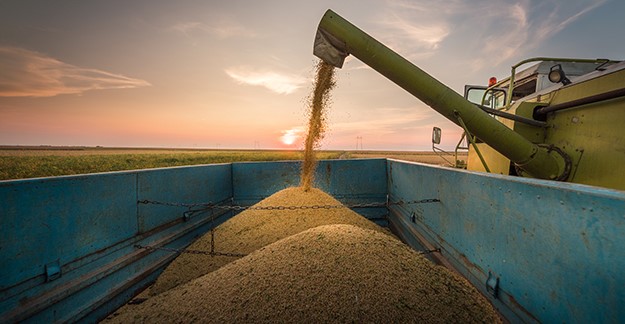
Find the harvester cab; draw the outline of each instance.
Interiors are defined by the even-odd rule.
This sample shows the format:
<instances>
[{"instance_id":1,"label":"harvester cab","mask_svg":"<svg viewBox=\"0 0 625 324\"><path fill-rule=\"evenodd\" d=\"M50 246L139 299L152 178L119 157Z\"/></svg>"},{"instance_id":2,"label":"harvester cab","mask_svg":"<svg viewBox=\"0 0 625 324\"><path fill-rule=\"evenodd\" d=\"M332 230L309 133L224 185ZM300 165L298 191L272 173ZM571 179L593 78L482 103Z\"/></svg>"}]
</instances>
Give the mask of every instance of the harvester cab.
<instances>
[{"instance_id":1,"label":"harvester cab","mask_svg":"<svg viewBox=\"0 0 625 324\"><path fill-rule=\"evenodd\" d=\"M556 96L563 88L568 86L592 72L602 71L615 62L603 59L592 60L582 59L547 58L535 58L520 62L512 67L512 76L498 82L493 82L486 86L466 85L464 94L466 99L491 114L491 116L536 143L545 143L546 132L552 131L553 125L548 122L546 114L535 113L541 105L535 104L542 101L548 103L544 98L550 98ZM512 163L504 156L491 148L478 138L472 137L469 132L462 135L475 143L469 150L469 155L466 166L467 170L482 171L507 175L524 175L523 171ZM518 67L530 63L535 63L529 67L517 72ZM576 166L571 159L571 173ZM560 149L555 144L553 149Z\"/></svg>"},{"instance_id":2,"label":"harvester cab","mask_svg":"<svg viewBox=\"0 0 625 324\"><path fill-rule=\"evenodd\" d=\"M541 118L533 114L531 119L514 113L516 107L525 101L533 99L535 94L542 92L549 93L572 83L571 78L576 79L588 73L602 69L613 62L601 59L597 60L550 58L534 58L516 64L513 68L514 78L509 77L499 82L494 76L490 78L487 86L479 85L465 85L464 96L467 100L488 113L494 118L505 124L506 120L540 128L544 128L548 126ZM510 175L518 175L519 170L512 165L508 159L489 148L488 145L465 130L453 153L448 152L433 144L433 150L454 167L487 172ZM457 159L458 152L469 151L469 164ZM528 63L536 63L529 67L515 73L516 68ZM438 133L438 145L442 130L434 126L433 133ZM455 155L455 163L451 163L446 156L451 154ZM480 147L485 153L481 154ZM487 165L491 163L492 169ZM513 113L505 113L512 110ZM473 145L468 145L467 141Z\"/></svg>"}]
</instances>

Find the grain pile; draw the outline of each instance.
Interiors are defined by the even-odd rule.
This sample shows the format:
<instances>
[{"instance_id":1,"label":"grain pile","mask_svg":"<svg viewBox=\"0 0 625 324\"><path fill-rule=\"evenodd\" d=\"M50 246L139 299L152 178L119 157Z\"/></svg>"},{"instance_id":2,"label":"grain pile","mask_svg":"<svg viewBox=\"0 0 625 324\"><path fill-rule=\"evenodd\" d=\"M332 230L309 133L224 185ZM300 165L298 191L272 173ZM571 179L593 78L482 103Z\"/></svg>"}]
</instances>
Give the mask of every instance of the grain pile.
<instances>
[{"instance_id":1,"label":"grain pile","mask_svg":"<svg viewBox=\"0 0 625 324\"><path fill-rule=\"evenodd\" d=\"M472 286L443 267L437 266L389 235L351 225L326 225L307 230L267 246L218 270L150 299L142 304L129 306L130 310L111 318L111 322L216 322L290 322L297 323L320 322L439 322L481 322L496 323L501 321L490 305Z\"/></svg>"},{"instance_id":2,"label":"grain pile","mask_svg":"<svg viewBox=\"0 0 625 324\"><path fill-rule=\"evenodd\" d=\"M260 248L284 238L321 225L334 224L350 224L381 231L380 227L347 208L334 209L258 210L249 209L244 211L217 227L215 231L215 250L224 253L235 253L248 254ZM155 295L213 271L238 258L235 257L189 254L180 254L166 269L149 290L149 295ZM255 206L313 206L330 205L337 206L342 204L329 195L315 188L305 191L301 187L284 189L260 202ZM187 248L193 250L210 251L211 237L209 232Z\"/></svg>"}]
</instances>

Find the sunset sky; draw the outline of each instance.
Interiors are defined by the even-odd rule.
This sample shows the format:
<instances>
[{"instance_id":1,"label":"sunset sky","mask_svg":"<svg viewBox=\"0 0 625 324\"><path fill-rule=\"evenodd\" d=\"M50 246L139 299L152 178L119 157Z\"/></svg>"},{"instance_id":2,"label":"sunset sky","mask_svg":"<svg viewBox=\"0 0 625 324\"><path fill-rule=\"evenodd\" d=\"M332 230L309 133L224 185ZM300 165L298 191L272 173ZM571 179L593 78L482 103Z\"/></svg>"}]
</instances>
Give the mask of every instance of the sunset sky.
<instances>
[{"instance_id":1,"label":"sunset sky","mask_svg":"<svg viewBox=\"0 0 625 324\"><path fill-rule=\"evenodd\" d=\"M306 101L311 89L316 58L312 54L313 40L319 20L327 9L333 10L458 92L462 92L464 84L485 84L490 76L506 77L511 65L525 58L539 56L625 59L625 0L536 0L514 1L474 0L267 1L186 1L144 0L70 1L0 0L0 145L62 145L132 147L245 148L302 148L302 137L306 122ZM328 114L328 131L321 149L356 149L357 138L362 138L362 148L372 150L429 150L432 126L442 127L444 145L454 146L461 133L459 129L397 86L352 57L337 74L337 84Z\"/></svg>"}]
</instances>

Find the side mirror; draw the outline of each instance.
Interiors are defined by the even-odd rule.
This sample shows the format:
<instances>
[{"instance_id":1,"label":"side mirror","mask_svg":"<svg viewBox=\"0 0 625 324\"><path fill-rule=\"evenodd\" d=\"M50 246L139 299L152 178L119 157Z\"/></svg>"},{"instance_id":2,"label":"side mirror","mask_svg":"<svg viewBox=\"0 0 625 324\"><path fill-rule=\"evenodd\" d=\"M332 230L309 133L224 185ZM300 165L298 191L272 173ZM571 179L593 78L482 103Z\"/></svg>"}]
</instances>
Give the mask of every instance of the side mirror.
<instances>
[{"instance_id":1,"label":"side mirror","mask_svg":"<svg viewBox=\"0 0 625 324\"><path fill-rule=\"evenodd\" d=\"M433 127L432 136L432 143L435 144L440 144L441 138L441 129L438 127Z\"/></svg>"}]
</instances>

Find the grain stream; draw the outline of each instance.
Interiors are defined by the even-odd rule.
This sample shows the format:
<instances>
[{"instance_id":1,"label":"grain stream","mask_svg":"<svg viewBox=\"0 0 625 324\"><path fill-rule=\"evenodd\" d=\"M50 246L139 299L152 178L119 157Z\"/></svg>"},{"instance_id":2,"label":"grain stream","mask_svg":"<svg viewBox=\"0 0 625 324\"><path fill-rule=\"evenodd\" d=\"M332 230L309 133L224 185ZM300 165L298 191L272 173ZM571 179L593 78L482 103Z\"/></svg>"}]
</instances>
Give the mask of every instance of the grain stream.
<instances>
[{"instance_id":1,"label":"grain stream","mask_svg":"<svg viewBox=\"0 0 625 324\"><path fill-rule=\"evenodd\" d=\"M317 163L315 152L320 146L320 142L323 138L326 130L326 113L331 97L331 91L336 85L334 77L334 67L320 60L317 65L313 93L309 99L309 120L305 142L304 159L302 165L300 185L306 190L310 190L313 185L314 179L314 174Z\"/></svg>"}]
</instances>

